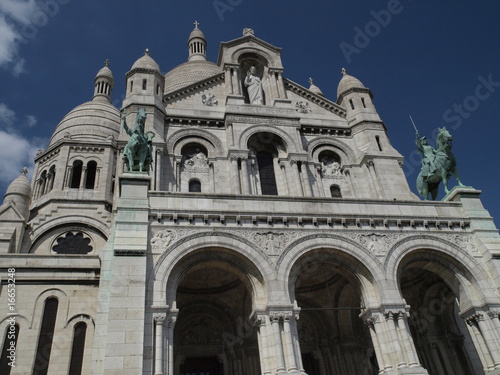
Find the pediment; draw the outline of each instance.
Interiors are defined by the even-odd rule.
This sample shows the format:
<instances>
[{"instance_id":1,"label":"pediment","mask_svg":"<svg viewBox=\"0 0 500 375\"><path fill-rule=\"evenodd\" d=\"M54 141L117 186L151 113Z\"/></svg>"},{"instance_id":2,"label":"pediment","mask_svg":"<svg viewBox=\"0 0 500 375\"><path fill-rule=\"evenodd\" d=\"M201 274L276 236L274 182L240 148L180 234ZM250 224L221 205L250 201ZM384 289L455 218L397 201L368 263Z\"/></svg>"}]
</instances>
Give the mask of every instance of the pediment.
<instances>
[{"instance_id":1,"label":"pediment","mask_svg":"<svg viewBox=\"0 0 500 375\"><path fill-rule=\"evenodd\" d=\"M286 78L283 79L285 86L286 90L290 91L299 97L312 104L312 106L316 106L337 116L340 118L345 119L346 117L346 110L335 102L330 100L323 96L319 95L300 85Z\"/></svg>"},{"instance_id":2,"label":"pediment","mask_svg":"<svg viewBox=\"0 0 500 375\"><path fill-rule=\"evenodd\" d=\"M25 221L24 217L20 214L13 204L9 203L0 206L0 221Z\"/></svg>"}]
</instances>

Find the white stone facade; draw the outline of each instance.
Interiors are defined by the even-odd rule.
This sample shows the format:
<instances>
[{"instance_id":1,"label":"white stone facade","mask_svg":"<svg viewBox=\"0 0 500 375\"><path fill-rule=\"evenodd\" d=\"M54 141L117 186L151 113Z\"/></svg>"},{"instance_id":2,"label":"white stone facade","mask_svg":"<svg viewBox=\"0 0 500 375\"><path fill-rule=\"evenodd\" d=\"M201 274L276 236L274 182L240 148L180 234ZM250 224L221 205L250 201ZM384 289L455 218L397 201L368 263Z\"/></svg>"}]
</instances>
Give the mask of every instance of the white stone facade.
<instances>
[{"instance_id":1,"label":"white stone facade","mask_svg":"<svg viewBox=\"0 0 500 375\"><path fill-rule=\"evenodd\" d=\"M120 111L109 103L114 80L108 64L97 73L93 100L76 107L57 126L48 148L38 154L31 187L24 173L11 184L0 209L0 329L2 350L0 370L10 374L91 375L236 375L307 374L311 375L426 374L500 374L500 236L474 188L456 188L441 202L422 201L411 193L401 167L404 159L391 145L373 103L371 91L344 70L336 102L326 98L314 83L308 89L284 77L280 49L256 37L249 28L241 38L221 43L217 64L206 60L206 38L197 26L189 37L189 60L164 74L148 52L136 61L127 75L126 96ZM124 172L122 154L129 138L121 126L121 116L131 125L139 108L147 110L146 131L154 132L152 169L145 173ZM251 104L245 79L251 67L257 82L263 104ZM8 358L12 326L17 331L13 361Z\"/></svg>"}]
</instances>

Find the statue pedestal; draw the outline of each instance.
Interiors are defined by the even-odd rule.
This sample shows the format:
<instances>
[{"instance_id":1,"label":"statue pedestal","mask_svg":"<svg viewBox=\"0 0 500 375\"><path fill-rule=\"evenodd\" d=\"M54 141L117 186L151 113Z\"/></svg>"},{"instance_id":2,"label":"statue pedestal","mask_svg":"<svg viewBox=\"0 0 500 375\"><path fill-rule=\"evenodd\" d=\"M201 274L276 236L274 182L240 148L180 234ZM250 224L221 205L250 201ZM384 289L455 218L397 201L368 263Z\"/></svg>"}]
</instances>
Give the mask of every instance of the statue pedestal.
<instances>
[{"instance_id":1,"label":"statue pedestal","mask_svg":"<svg viewBox=\"0 0 500 375\"><path fill-rule=\"evenodd\" d=\"M442 198L442 201L459 201L463 199L461 198L479 198L481 191L474 188L470 186L454 186L446 196Z\"/></svg>"}]
</instances>

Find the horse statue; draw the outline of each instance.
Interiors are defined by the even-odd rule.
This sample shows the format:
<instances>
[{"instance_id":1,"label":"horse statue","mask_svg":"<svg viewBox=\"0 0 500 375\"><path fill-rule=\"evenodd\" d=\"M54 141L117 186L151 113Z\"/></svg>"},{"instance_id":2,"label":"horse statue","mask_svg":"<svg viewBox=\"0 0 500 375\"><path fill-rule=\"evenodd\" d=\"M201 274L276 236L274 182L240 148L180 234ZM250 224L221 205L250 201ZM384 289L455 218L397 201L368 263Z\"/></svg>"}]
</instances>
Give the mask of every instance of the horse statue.
<instances>
[{"instance_id":1,"label":"horse statue","mask_svg":"<svg viewBox=\"0 0 500 375\"><path fill-rule=\"evenodd\" d=\"M146 118L147 115L145 109L140 108L137 113L133 132L127 125L125 116L122 117L122 122L125 132L131 137L124 149L123 158L125 166L125 171L133 171L146 172L152 163L153 160L152 155L152 140L155 135L153 132L149 131L145 133L144 130Z\"/></svg>"},{"instance_id":2,"label":"horse statue","mask_svg":"<svg viewBox=\"0 0 500 375\"><path fill-rule=\"evenodd\" d=\"M417 178L417 187L419 194L423 196L426 201L430 192L433 201L437 198L439 183L443 181L445 193L449 194L448 184L448 180L451 175L455 176L459 186L464 186L460 180L456 164L456 160L454 155L451 150L452 144L452 136L445 127L438 129L437 141L436 142L437 149L432 148L427 142L426 137L419 137L418 132L416 141L419 151L423 154L422 165L422 169Z\"/></svg>"}]
</instances>

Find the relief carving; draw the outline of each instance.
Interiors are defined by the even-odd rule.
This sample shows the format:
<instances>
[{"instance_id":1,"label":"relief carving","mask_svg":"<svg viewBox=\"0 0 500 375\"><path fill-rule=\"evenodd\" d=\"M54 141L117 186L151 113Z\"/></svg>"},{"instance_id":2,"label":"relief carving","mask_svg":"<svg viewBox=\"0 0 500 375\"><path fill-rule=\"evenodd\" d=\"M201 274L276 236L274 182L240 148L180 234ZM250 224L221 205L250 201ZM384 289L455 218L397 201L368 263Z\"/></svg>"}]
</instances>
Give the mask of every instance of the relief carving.
<instances>
[{"instance_id":1,"label":"relief carving","mask_svg":"<svg viewBox=\"0 0 500 375\"><path fill-rule=\"evenodd\" d=\"M207 94L203 94L202 97L202 103L206 106L216 106L218 105L218 101L215 95L209 93Z\"/></svg>"},{"instance_id":2,"label":"relief carving","mask_svg":"<svg viewBox=\"0 0 500 375\"><path fill-rule=\"evenodd\" d=\"M477 248L474 243L473 237L469 235L449 234L446 237L449 241L457 245L465 251L470 254L475 255L479 255L479 252Z\"/></svg>"}]
</instances>

